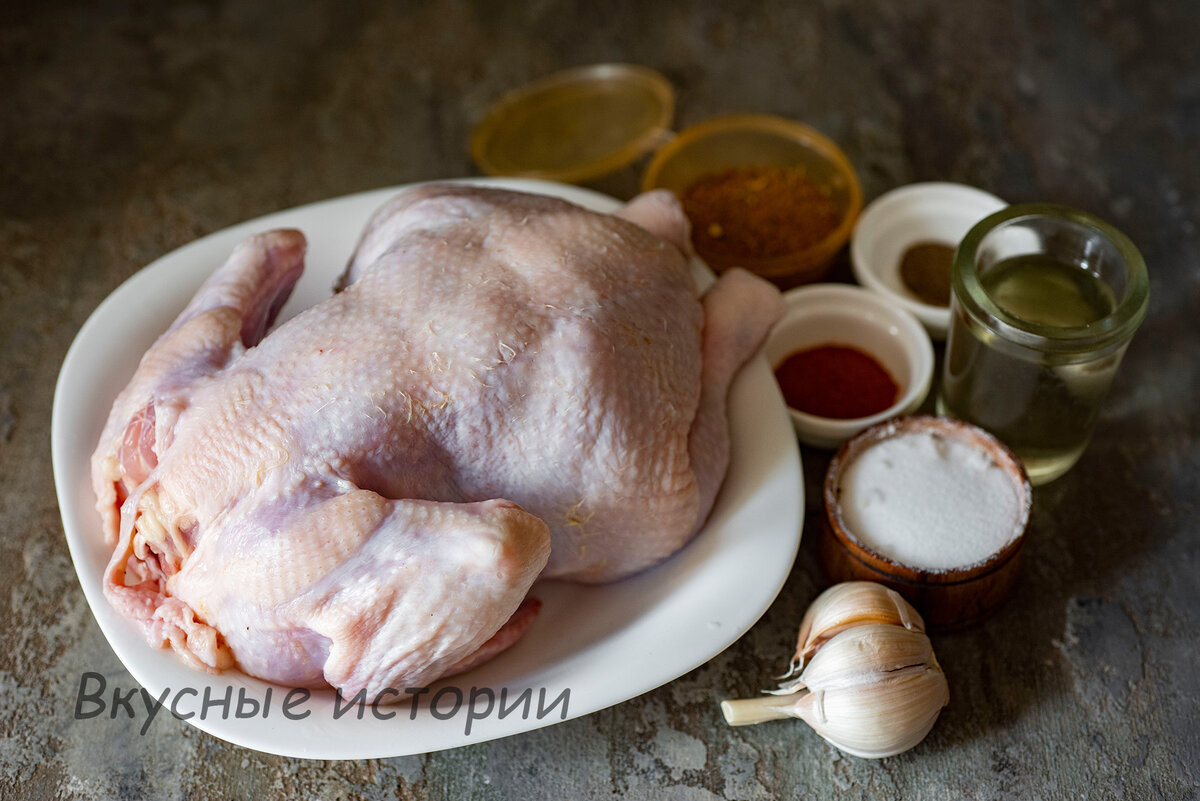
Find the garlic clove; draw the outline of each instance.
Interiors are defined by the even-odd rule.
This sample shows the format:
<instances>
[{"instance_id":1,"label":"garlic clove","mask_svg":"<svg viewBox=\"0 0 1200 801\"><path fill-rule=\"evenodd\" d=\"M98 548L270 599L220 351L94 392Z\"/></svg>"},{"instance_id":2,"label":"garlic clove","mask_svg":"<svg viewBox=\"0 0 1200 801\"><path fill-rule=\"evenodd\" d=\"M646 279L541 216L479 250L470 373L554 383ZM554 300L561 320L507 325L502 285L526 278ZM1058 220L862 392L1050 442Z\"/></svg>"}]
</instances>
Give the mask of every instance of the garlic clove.
<instances>
[{"instance_id":1,"label":"garlic clove","mask_svg":"<svg viewBox=\"0 0 1200 801\"><path fill-rule=\"evenodd\" d=\"M949 698L948 686L944 675L936 663L907 667L890 674L880 674L874 682L840 686L816 690L797 696L789 714L801 718L822 737L845 753L864 758L881 758L901 753L920 743L931 729Z\"/></svg>"},{"instance_id":2,"label":"garlic clove","mask_svg":"<svg viewBox=\"0 0 1200 801\"><path fill-rule=\"evenodd\" d=\"M847 629L869 623L884 623L923 633L926 628L920 614L897 592L876 582L862 581L850 581L834 585L823 592L809 607L801 623L796 651L787 674L781 678L795 676L830 638Z\"/></svg>"},{"instance_id":3,"label":"garlic clove","mask_svg":"<svg viewBox=\"0 0 1200 801\"><path fill-rule=\"evenodd\" d=\"M767 692L773 695L791 694L806 688L812 690L872 681L877 674L930 662L933 658L931 641L924 633L889 624L871 623L844 629L825 641L813 655L800 675Z\"/></svg>"},{"instance_id":4,"label":"garlic clove","mask_svg":"<svg viewBox=\"0 0 1200 801\"><path fill-rule=\"evenodd\" d=\"M798 679L800 686L810 690L829 689L875 683L882 675L910 667L928 664L933 658L932 644L926 634L887 624L867 624L844 630L830 639L816 652Z\"/></svg>"}]
</instances>

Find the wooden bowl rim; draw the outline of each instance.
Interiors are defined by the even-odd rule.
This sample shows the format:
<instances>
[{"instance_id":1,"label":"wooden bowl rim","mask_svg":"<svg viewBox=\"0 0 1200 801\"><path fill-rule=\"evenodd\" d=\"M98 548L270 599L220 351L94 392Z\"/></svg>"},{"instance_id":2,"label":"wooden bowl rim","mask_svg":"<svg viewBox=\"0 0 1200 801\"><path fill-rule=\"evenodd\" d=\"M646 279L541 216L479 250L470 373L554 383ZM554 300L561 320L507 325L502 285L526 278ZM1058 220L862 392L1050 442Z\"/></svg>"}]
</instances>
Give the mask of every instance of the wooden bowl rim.
<instances>
[{"instance_id":1,"label":"wooden bowl rim","mask_svg":"<svg viewBox=\"0 0 1200 801\"><path fill-rule=\"evenodd\" d=\"M831 460L825 476L823 495L826 528L856 561L888 578L917 587L952 586L981 580L1000 570L1020 552L1028 532L1032 503L1032 488L1023 465L1007 445L981 428L957 419L930 415L903 415L873 425L843 443ZM882 441L900 434L921 431L934 431L955 437L958 441L985 447L996 462L1018 481L1021 498L1021 509L1015 524L1016 534L1004 547L982 562L960 568L935 570L900 563L874 551L850 535L843 521L838 498L840 479L845 467L868 448Z\"/></svg>"}]
</instances>

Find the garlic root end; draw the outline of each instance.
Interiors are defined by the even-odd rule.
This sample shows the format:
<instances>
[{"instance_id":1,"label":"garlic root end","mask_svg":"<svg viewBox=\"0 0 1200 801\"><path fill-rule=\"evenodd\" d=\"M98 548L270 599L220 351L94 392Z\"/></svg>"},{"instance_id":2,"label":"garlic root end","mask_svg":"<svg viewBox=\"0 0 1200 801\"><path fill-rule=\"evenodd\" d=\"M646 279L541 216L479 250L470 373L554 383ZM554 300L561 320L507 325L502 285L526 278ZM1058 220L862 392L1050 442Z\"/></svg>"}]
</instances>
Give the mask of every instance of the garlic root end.
<instances>
[{"instance_id":1,"label":"garlic root end","mask_svg":"<svg viewBox=\"0 0 1200 801\"><path fill-rule=\"evenodd\" d=\"M771 720L794 717L788 710L789 704L771 696L722 701L720 707L727 723L732 726L752 725Z\"/></svg>"}]
</instances>

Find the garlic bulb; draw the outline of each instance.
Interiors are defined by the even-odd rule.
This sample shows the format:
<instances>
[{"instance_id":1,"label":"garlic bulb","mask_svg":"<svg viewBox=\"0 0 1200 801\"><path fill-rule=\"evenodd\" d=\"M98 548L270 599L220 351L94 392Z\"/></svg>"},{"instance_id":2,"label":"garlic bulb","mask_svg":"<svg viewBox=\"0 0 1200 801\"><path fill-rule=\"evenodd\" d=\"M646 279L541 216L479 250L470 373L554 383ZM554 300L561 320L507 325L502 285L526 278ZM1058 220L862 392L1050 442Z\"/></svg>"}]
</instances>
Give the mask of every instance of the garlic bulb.
<instances>
[{"instance_id":1,"label":"garlic bulb","mask_svg":"<svg viewBox=\"0 0 1200 801\"><path fill-rule=\"evenodd\" d=\"M852 755L869 758L892 756L915 746L927 735L948 700L948 685L916 612L901 598L877 584L879 590L838 585L822 595L804 617L797 655L802 665L799 675L766 697L722 702L722 711L730 725L746 725L790 716L802 719L830 743Z\"/></svg>"}]
</instances>

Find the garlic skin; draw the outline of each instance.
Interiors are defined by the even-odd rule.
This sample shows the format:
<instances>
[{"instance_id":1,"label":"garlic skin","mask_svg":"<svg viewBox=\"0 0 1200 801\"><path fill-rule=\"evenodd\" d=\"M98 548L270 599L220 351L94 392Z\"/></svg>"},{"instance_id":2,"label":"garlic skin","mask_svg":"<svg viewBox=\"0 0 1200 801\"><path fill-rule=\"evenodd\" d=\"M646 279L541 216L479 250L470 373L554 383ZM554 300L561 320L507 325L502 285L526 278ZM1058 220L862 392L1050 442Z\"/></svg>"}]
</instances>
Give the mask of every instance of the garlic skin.
<instances>
[{"instance_id":1,"label":"garlic skin","mask_svg":"<svg viewBox=\"0 0 1200 801\"><path fill-rule=\"evenodd\" d=\"M897 592L879 583L867 581L850 581L837 584L827 589L812 602L802 619L796 651L789 672L783 678L794 676L807 662L825 641L842 631L852 627L869 623L884 623L902 626L907 629L924 633L925 627L920 614Z\"/></svg>"},{"instance_id":2,"label":"garlic skin","mask_svg":"<svg viewBox=\"0 0 1200 801\"><path fill-rule=\"evenodd\" d=\"M722 710L729 725L746 725L784 717L801 718L827 741L848 754L865 758L880 758L894 755L914 747L928 734L949 698L948 685L919 617L903 599L863 587L851 587L818 598L824 605L806 614L807 629L802 625L797 660L807 660L797 676L766 697L722 702ZM882 616L891 622L853 622L875 620ZM850 604L847 599L863 601L860 607Z\"/></svg>"},{"instance_id":3,"label":"garlic skin","mask_svg":"<svg viewBox=\"0 0 1200 801\"><path fill-rule=\"evenodd\" d=\"M789 692L805 689L813 691L862 686L876 682L880 674L886 674L917 665L929 664L933 659L932 645L928 637L922 633L887 624L866 624L844 630L827 641L814 655Z\"/></svg>"}]
</instances>

